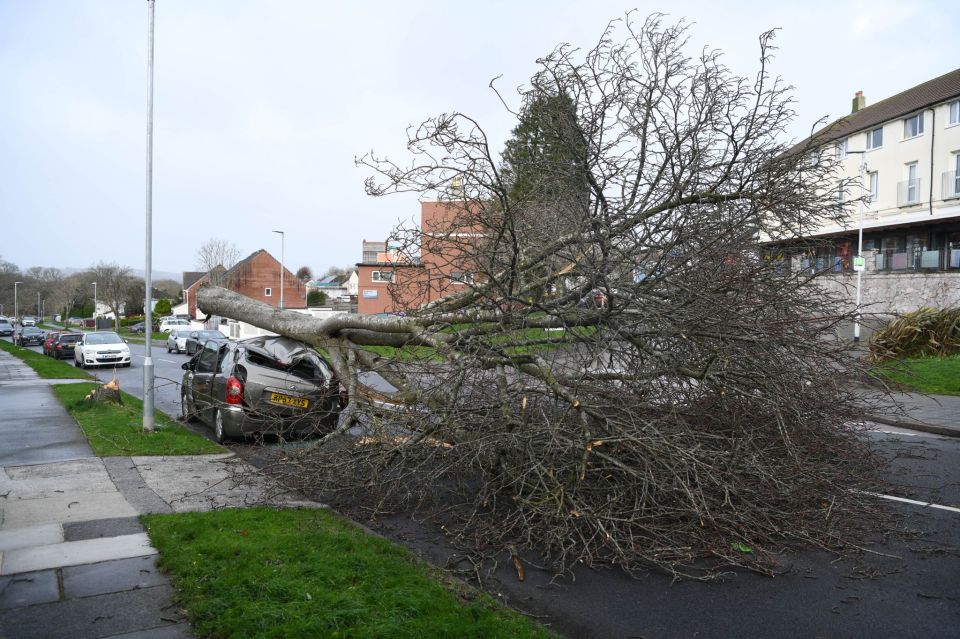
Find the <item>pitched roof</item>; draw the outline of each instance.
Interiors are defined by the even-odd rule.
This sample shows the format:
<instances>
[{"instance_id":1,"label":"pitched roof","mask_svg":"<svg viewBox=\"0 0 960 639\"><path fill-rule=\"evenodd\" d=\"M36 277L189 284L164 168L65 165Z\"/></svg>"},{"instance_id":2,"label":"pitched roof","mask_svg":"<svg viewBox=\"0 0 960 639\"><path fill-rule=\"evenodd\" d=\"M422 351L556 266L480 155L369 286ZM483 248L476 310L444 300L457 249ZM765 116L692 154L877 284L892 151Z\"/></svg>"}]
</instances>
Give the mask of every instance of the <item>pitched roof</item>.
<instances>
[{"instance_id":1,"label":"pitched roof","mask_svg":"<svg viewBox=\"0 0 960 639\"><path fill-rule=\"evenodd\" d=\"M198 272L183 272L182 277L182 289L188 289L194 284L202 277L207 273L199 270Z\"/></svg>"},{"instance_id":2,"label":"pitched roof","mask_svg":"<svg viewBox=\"0 0 960 639\"><path fill-rule=\"evenodd\" d=\"M870 128L888 121L896 119L960 96L960 68L934 78L837 120L815 133L811 137L797 145L794 149L801 148L811 141L819 146Z\"/></svg>"}]
</instances>

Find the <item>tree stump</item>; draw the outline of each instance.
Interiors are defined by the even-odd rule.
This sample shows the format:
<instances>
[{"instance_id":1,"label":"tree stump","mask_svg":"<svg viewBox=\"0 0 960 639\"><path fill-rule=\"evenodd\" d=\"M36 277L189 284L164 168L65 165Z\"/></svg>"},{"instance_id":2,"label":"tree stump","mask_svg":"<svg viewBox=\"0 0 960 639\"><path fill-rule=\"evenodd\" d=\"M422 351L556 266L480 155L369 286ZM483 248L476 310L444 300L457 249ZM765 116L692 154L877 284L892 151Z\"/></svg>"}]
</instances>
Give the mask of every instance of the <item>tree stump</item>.
<instances>
[{"instance_id":1,"label":"tree stump","mask_svg":"<svg viewBox=\"0 0 960 639\"><path fill-rule=\"evenodd\" d=\"M115 376L110 382L99 386L93 390L85 397L85 401L94 401L98 402L105 401L113 402L119 405L123 404L120 393L120 389L118 380Z\"/></svg>"}]
</instances>

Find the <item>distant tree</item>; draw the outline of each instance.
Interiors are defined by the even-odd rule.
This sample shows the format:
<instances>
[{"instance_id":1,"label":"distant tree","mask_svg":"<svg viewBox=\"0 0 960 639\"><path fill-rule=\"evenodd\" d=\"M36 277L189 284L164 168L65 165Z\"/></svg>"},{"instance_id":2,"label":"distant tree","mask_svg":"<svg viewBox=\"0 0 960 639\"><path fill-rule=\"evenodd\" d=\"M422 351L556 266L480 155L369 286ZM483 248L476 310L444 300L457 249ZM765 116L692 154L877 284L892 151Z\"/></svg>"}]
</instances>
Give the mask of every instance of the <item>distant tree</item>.
<instances>
[{"instance_id":1,"label":"distant tree","mask_svg":"<svg viewBox=\"0 0 960 639\"><path fill-rule=\"evenodd\" d=\"M327 298L326 294L321 291L310 291L307 296L307 305L312 307L313 306L319 306L325 303Z\"/></svg>"},{"instance_id":2,"label":"distant tree","mask_svg":"<svg viewBox=\"0 0 960 639\"><path fill-rule=\"evenodd\" d=\"M354 267L344 267L330 266L324 273L321 277L337 276L338 278L349 275L357 269Z\"/></svg>"},{"instance_id":3,"label":"distant tree","mask_svg":"<svg viewBox=\"0 0 960 639\"><path fill-rule=\"evenodd\" d=\"M170 301L167 299L159 299L156 304L153 311L156 316L164 316L172 314L172 307Z\"/></svg>"},{"instance_id":4,"label":"distant tree","mask_svg":"<svg viewBox=\"0 0 960 639\"><path fill-rule=\"evenodd\" d=\"M171 279L165 279L154 281L153 286L156 297L164 297L176 304L182 302L182 283ZM162 293L162 295L157 295L157 293Z\"/></svg>"},{"instance_id":5,"label":"distant tree","mask_svg":"<svg viewBox=\"0 0 960 639\"><path fill-rule=\"evenodd\" d=\"M309 266L301 266L296 272L296 277L302 282L306 282L313 279L313 273Z\"/></svg>"},{"instance_id":6,"label":"distant tree","mask_svg":"<svg viewBox=\"0 0 960 639\"><path fill-rule=\"evenodd\" d=\"M134 282L130 275L130 268L111 263L100 262L88 271L91 280L97 283L97 301L106 305L115 316L115 328L119 329L119 321L121 310L129 295L129 289L133 286Z\"/></svg>"},{"instance_id":7,"label":"distant tree","mask_svg":"<svg viewBox=\"0 0 960 639\"><path fill-rule=\"evenodd\" d=\"M214 267L221 266L228 271L240 259L240 251L232 242L218 238L210 238L199 247L195 256L197 268L210 274L210 282L215 285L223 285L223 272L214 271Z\"/></svg>"}]
</instances>

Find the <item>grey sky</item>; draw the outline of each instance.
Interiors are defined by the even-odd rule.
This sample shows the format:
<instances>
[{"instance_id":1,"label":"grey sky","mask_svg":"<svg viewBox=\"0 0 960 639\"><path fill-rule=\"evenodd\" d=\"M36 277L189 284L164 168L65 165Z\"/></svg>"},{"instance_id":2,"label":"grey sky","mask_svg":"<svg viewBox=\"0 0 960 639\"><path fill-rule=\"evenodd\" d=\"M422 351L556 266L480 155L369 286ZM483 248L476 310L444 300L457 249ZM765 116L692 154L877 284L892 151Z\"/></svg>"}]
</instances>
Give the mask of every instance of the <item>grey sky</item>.
<instances>
[{"instance_id":1,"label":"grey sky","mask_svg":"<svg viewBox=\"0 0 960 639\"><path fill-rule=\"evenodd\" d=\"M419 211L415 196L372 199L363 194L364 171L354 166L353 157L371 149L402 160L406 126L443 111L459 110L476 117L499 146L509 133L511 121L486 84L499 74L503 91L521 84L535 71L535 59L563 41L586 47L594 43L608 21L634 5L604 0L458 3L428 1L331 3L314 0L157 0L156 59L154 269L175 272L194 269L194 251L204 239L217 235L234 241L244 255L263 247L280 257L279 237L269 231L286 230L286 263L293 269L306 264L318 271L359 260L361 239L383 239L398 219L412 219ZM143 268L146 0L0 0L0 256L21 266L85 267L101 259ZM855 90L864 90L869 104L957 67L960 56L953 0L907 3L896 0L764 3L712 1L635 4L641 16L660 10L692 21L692 44L724 49L729 67L748 75L757 70L757 35L780 26L774 71L794 86L799 117L792 134L801 138L818 117L845 115Z\"/></svg>"}]
</instances>

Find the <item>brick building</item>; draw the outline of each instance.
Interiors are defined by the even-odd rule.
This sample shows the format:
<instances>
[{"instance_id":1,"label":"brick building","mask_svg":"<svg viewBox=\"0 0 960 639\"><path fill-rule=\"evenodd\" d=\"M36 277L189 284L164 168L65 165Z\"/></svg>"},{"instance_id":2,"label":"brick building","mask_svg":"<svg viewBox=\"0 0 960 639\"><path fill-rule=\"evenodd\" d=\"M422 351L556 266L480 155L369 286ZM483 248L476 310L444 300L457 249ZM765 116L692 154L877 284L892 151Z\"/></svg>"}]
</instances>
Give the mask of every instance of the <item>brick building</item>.
<instances>
[{"instance_id":1,"label":"brick building","mask_svg":"<svg viewBox=\"0 0 960 639\"><path fill-rule=\"evenodd\" d=\"M438 202L421 202L421 243L419 256L413 256L391 249L386 242L363 242L363 261L357 263L359 283L358 310L359 314L375 314L392 313L416 308L424 304L460 291L472 284L474 279L469 257L462 247L483 236L469 215L463 215L463 209L455 205Z\"/></svg>"},{"instance_id":2,"label":"brick building","mask_svg":"<svg viewBox=\"0 0 960 639\"><path fill-rule=\"evenodd\" d=\"M191 318L197 318L196 293L203 285L212 283L275 307L280 307L281 289L280 262L264 249L260 249L239 262L229 269L217 267L195 279L196 272L184 272L184 298L188 305L188 312ZM290 270L284 268L283 291L284 309L306 309L306 287Z\"/></svg>"}]
</instances>

